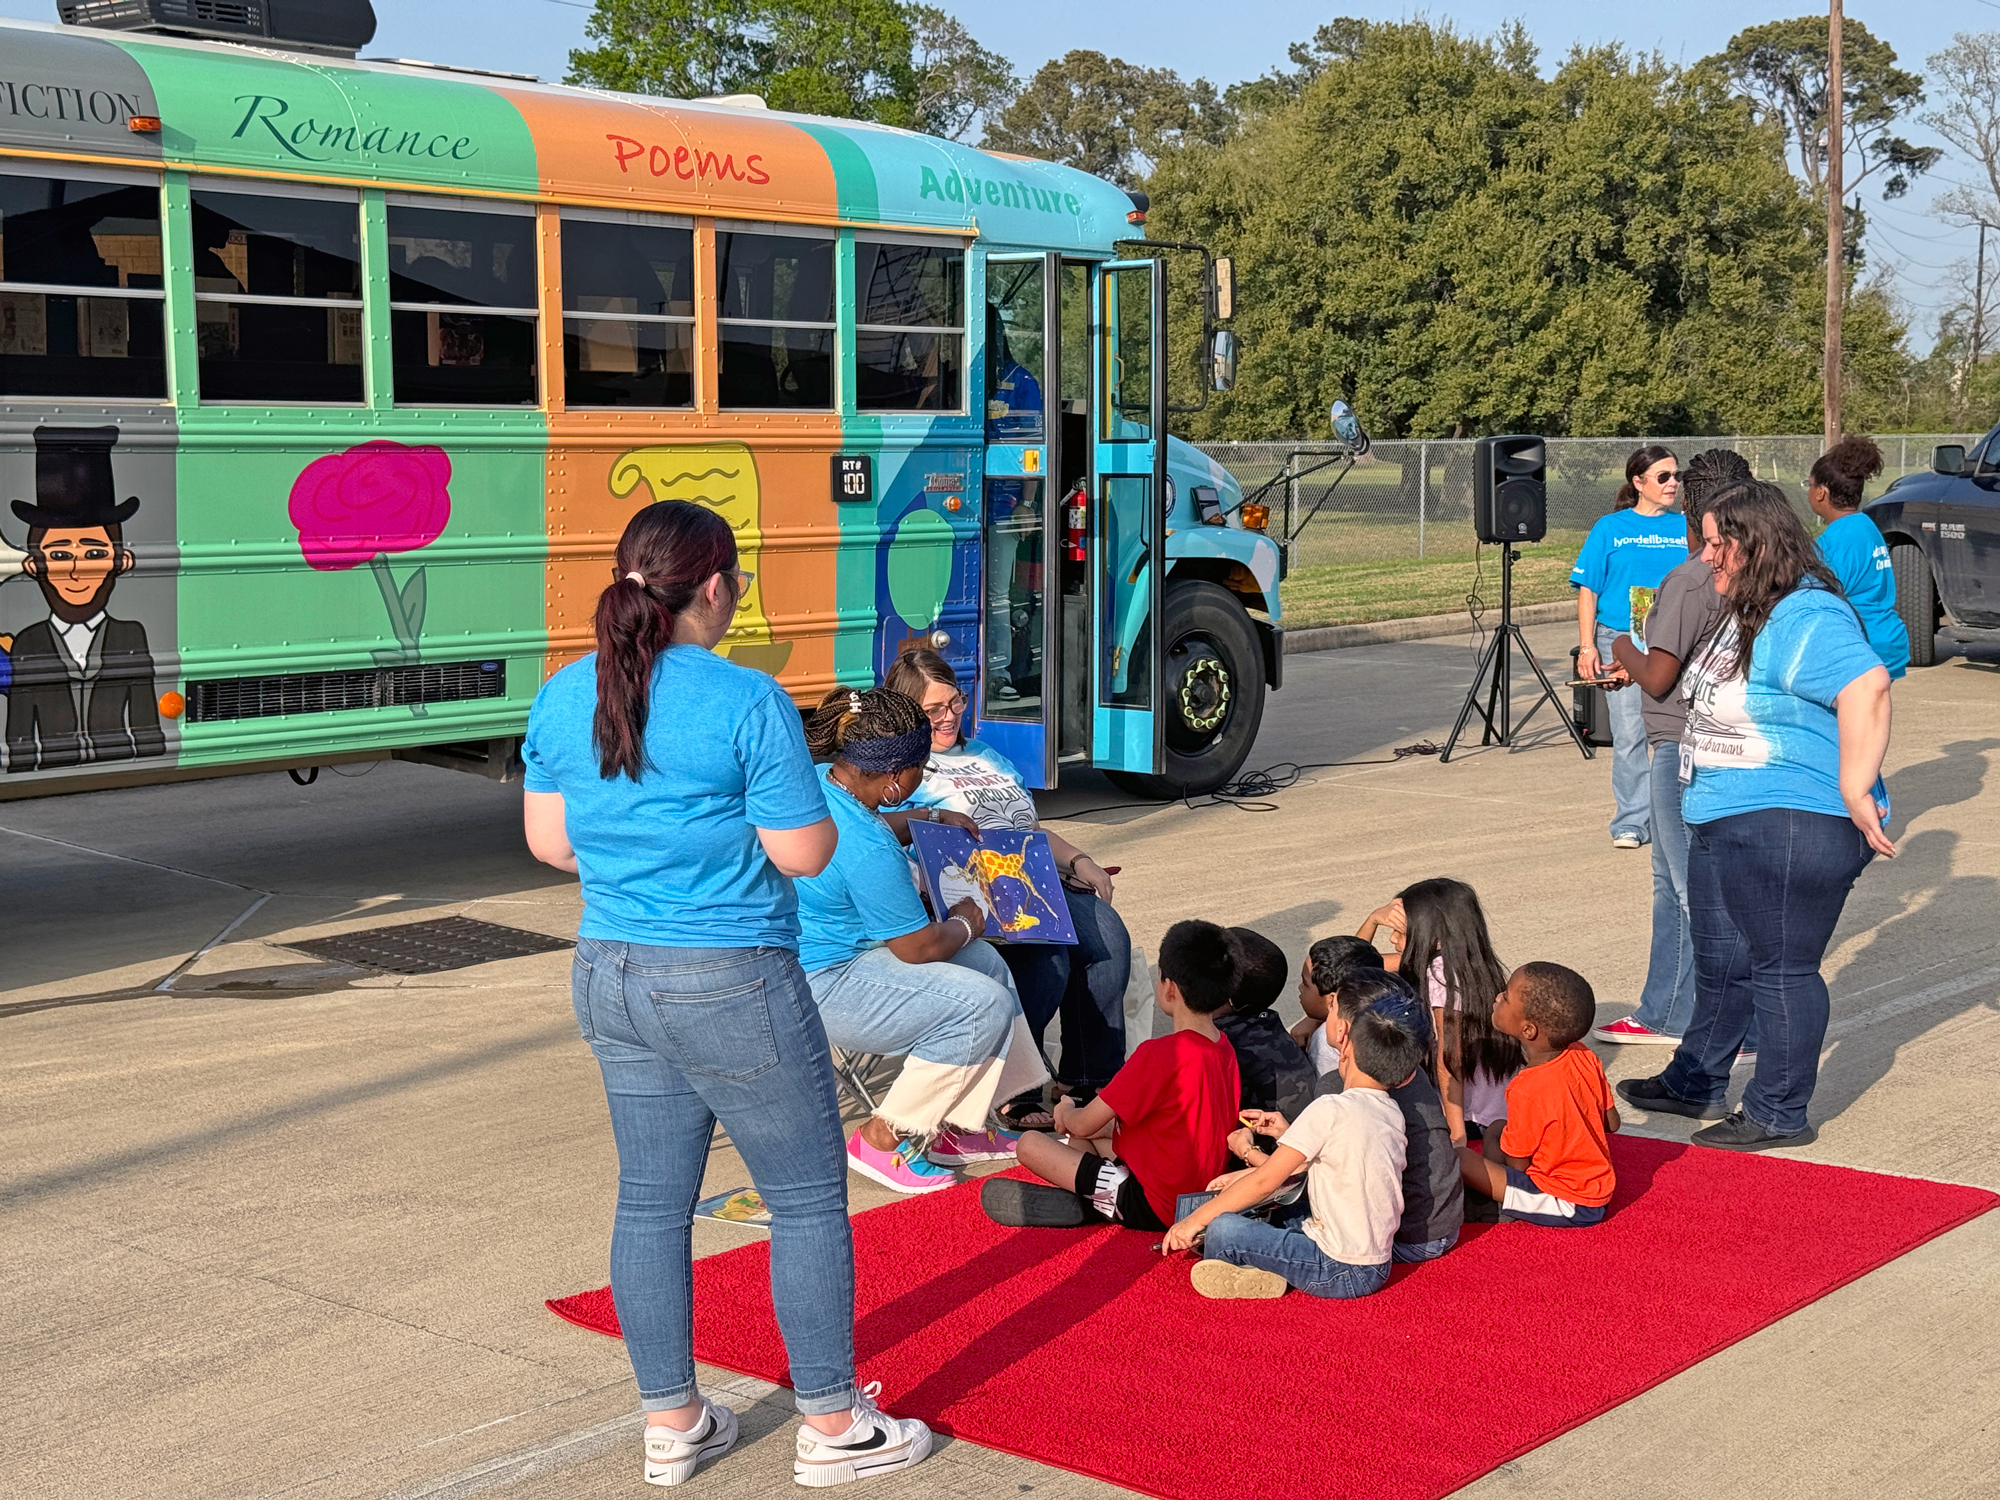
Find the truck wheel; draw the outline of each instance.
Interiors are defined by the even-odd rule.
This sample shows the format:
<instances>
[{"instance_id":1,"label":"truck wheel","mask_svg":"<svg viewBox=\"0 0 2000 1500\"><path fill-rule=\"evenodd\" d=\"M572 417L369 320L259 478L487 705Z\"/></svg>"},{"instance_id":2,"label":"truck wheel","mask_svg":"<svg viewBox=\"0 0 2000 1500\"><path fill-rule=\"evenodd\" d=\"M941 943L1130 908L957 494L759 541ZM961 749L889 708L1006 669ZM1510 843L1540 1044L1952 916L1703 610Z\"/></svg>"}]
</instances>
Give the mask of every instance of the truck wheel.
<instances>
[{"instance_id":1,"label":"truck wheel","mask_svg":"<svg viewBox=\"0 0 2000 1500\"><path fill-rule=\"evenodd\" d=\"M1927 667L1935 664L1935 646L1940 617L1935 581L1928 560L1920 547L1907 541L1891 544L1890 555L1896 594L1896 608L1909 636L1910 662L1911 667Z\"/></svg>"},{"instance_id":2,"label":"truck wheel","mask_svg":"<svg viewBox=\"0 0 2000 1500\"><path fill-rule=\"evenodd\" d=\"M1115 785L1134 795L1160 800L1205 794L1229 782L1249 754L1260 724L1265 690L1263 654L1256 629L1234 594L1208 581L1169 583L1163 602L1162 692L1156 709L1164 717L1165 771L1157 775L1118 771L1106 772Z\"/></svg>"}]
</instances>

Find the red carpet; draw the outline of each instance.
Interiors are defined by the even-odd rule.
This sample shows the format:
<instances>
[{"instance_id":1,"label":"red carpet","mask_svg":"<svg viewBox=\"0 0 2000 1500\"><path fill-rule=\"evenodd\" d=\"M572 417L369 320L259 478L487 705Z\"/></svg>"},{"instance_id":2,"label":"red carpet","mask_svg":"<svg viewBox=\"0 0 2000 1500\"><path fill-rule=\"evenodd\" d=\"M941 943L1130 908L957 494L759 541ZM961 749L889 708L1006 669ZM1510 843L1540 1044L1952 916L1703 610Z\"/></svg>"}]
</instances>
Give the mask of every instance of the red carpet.
<instances>
[{"instance_id":1,"label":"red carpet","mask_svg":"<svg viewBox=\"0 0 2000 1500\"><path fill-rule=\"evenodd\" d=\"M1398 1267L1385 1291L1357 1302L1323 1302L1294 1293L1274 1301L1207 1302L1188 1286L1190 1259L1149 1253L1158 1236L1118 1229L1008 1231L985 1220L973 1185L868 1211L854 1219L860 1377L882 1381L885 1407L964 1439L1173 1500L1299 1500L1345 1494L1425 1500L1448 1493L2000 1202L1986 1190L1614 1136L1619 1187L1610 1218L1590 1230L1470 1225L1455 1250L1428 1266ZM696 1357L715 1365L781 1382L788 1368L769 1302L767 1242L697 1261ZM561 1316L603 1333L618 1331L608 1289L548 1303Z\"/></svg>"}]
</instances>

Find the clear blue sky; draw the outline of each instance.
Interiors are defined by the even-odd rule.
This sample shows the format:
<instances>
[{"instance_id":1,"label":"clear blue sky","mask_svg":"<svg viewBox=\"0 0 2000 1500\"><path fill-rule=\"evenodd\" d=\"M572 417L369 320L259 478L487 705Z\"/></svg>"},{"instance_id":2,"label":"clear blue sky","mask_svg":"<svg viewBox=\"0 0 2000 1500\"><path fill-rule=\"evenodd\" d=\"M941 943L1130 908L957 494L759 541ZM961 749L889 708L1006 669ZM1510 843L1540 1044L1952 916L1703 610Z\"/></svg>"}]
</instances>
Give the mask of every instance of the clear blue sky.
<instances>
[{"instance_id":1,"label":"clear blue sky","mask_svg":"<svg viewBox=\"0 0 2000 1500\"><path fill-rule=\"evenodd\" d=\"M1425 13L1473 32L1486 32L1510 17L1523 20L1550 66L1573 44L1615 40L1636 51L1658 49L1671 61L1691 61L1719 49L1734 31L1757 20L1809 12L1811 1L1745 7L1740 0L1672 0L1643 9L1588 0L1464 0L1423 10L1374 0L1259 0L1220 6L1209 0L1168 0L1089 6L1070 0L1012 0L1006 6L939 0L989 46L1008 56L1025 76L1047 59L1075 47L1092 49L1226 85L1283 63L1287 43L1309 37L1320 22L1338 13L1390 19ZM408 56L561 78L569 48L581 44L589 7L578 0L374 0L381 24L372 55ZM1965 177L1963 162L1951 159L1898 203L1871 202L1871 264L1891 272L1911 315L1913 346L1928 348L1943 274L1950 261L1973 253L1971 231L1953 231L1928 213L1930 201L1951 179ZM1892 5L1850 0L1848 12L1895 47L1903 64L1916 70L1958 30L2000 29L2000 0L1900 0ZM0 0L0 15L55 20L55 0ZM1913 121L1911 137L1936 143ZM1988 265L2000 265L2000 245L1992 245Z\"/></svg>"}]
</instances>

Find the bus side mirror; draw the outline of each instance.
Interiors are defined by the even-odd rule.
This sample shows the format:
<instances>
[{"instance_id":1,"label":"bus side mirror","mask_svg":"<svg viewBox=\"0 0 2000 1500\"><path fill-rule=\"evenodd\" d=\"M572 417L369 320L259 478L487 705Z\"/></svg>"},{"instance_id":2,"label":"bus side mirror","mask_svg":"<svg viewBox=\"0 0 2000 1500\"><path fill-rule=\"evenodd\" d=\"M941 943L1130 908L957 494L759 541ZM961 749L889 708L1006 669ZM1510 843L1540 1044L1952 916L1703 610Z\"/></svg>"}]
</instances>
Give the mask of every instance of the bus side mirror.
<instances>
[{"instance_id":1,"label":"bus side mirror","mask_svg":"<svg viewBox=\"0 0 2000 1500\"><path fill-rule=\"evenodd\" d=\"M1947 444L1935 446L1932 465L1933 472L1943 475L1954 476L1961 475L1964 471L1965 447L1961 444Z\"/></svg>"},{"instance_id":2,"label":"bus side mirror","mask_svg":"<svg viewBox=\"0 0 2000 1500\"><path fill-rule=\"evenodd\" d=\"M1211 335L1210 358L1213 389L1218 392L1229 392L1235 385L1238 350L1237 334L1229 330L1215 330Z\"/></svg>"},{"instance_id":3,"label":"bus side mirror","mask_svg":"<svg viewBox=\"0 0 2000 1500\"><path fill-rule=\"evenodd\" d=\"M1235 288L1232 257L1219 257L1213 263L1212 316L1215 321L1228 321L1233 315Z\"/></svg>"}]
</instances>

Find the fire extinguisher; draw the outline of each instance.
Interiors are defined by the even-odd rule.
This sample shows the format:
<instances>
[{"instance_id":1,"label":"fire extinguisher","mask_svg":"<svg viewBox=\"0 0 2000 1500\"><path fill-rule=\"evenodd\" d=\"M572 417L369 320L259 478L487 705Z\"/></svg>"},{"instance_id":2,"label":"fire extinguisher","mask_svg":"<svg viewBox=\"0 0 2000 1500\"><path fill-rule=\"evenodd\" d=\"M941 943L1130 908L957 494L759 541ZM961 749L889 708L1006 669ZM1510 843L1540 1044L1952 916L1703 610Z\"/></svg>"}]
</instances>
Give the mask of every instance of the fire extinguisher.
<instances>
[{"instance_id":1,"label":"fire extinguisher","mask_svg":"<svg viewBox=\"0 0 2000 1500\"><path fill-rule=\"evenodd\" d=\"M1067 538L1067 557L1070 562L1080 563L1086 560L1085 534L1087 527L1087 490L1083 481L1079 480L1071 493L1065 498Z\"/></svg>"}]
</instances>

